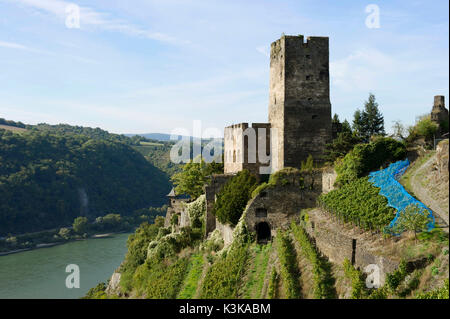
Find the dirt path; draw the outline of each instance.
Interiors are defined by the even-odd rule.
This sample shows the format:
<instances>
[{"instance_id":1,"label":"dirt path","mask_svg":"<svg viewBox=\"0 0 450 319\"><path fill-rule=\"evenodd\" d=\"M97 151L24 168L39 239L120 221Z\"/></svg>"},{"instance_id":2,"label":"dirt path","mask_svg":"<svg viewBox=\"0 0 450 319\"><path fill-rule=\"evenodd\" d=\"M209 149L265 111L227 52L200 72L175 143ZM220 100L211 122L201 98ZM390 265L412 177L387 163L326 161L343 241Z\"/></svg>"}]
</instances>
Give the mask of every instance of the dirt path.
<instances>
[{"instance_id":1,"label":"dirt path","mask_svg":"<svg viewBox=\"0 0 450 319\"><path fill-rule=\"evenodd\" d=\"M432 210L434 214L436 219L436 223L442 227L448 233L449 218L448 213L442 207L440 203L432 198L429 193L427 189L423 187L421 181L418 177L420 175L426 170L430 170L432 165L436 158L435 154L422 165L422 166L415 170L411 177L411 187L415 196Z\"/></svg>"}]
</instances>

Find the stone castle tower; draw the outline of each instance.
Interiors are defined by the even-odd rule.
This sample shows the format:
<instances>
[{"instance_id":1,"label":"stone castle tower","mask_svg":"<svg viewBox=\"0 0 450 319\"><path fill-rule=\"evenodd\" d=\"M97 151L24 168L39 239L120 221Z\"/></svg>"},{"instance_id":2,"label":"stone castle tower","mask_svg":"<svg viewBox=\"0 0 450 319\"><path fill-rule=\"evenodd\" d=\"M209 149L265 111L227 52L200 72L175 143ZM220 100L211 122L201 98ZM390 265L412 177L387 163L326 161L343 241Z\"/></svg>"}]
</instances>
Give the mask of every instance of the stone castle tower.
<instances>
[{"instance_id":1,"label":"stone castle tower","mask_svg":"<svg viewBox=\"0 0 450 319\"><path fill-rule=\"evenodd\" d=\"M308 37L306 43L303 36L284 36L271 44L270 67L269 123L255 123L251 126L246 123L235 124L225 128L224 141L225 160L224 167L225 173L235 173L242 170L247 169L255 173L261 173L260 167L267 167L266 154L271 157L271 172L287 167L300 167L302 161L306 161L308 156L312 155L315 161L320 161L324 153L325 145L332 140L331 107L329 93L329 37ZM256 157L249 155L256 153Z\"/></svg>"},{"instance_id":2,"label":"stone castle tower","mask_svg":"<svg viewBox=\"0 0 450 319\"><path fill-rule=\"evenodd\" d=\"M438 125L439 125L438 137L439 137L443 134L447 133L444 128L443 125L446 121L448 124L449 118L449 113L445 106L445 97L440 95L436 95L438 96L434 96L434 104L431 113L431 120Z\"/></svg>"},{"instance_id":3,"label":"stone castle tower","mask_svg":"<svg viewBox=\"0 0 450 319\"><path fill-rule=\"evenodd\" d=\"M284 36L271 44L270 67L269 119L272 128L276 128L278 133L278 151L272 150L272 154L278 153L278 160L273 162L278 169L285 167L299 167L301 162L306 160L310 153L315 160L319 160L323 154L326 143L330 143L332 138L331 115L331 105L329 95L329 37L308 37L306 43L303 36Z\"/></svg>"}]
</instances>

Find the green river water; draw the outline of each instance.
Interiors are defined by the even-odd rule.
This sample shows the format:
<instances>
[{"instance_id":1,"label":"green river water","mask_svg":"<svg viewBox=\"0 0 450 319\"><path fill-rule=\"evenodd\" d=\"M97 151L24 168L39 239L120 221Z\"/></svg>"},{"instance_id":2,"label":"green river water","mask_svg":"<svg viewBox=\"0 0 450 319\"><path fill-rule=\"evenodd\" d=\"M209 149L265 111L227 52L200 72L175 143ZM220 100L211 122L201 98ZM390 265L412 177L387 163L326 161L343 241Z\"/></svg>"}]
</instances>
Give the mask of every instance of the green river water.
<instances>
[{"instance_id":1,"label":"green river water","mask_svg":"<svg viewBox=\"0 0 450 319\"><path fill-rule=\"evenodd\" d=\"M29 299L43 298L48 299L64 299L79 298L85 295L89 289L101 282L106 282L123 260L126 253L126 242L129 234L117 234L110 237L71 242L62 245L17 253L0 257L0 299L10 298ZM65 272L68 264L75 264L79 266L80 272L80 288L67 289L66 284L66 277L71 274Z\"/></svg>"}]
</instances>

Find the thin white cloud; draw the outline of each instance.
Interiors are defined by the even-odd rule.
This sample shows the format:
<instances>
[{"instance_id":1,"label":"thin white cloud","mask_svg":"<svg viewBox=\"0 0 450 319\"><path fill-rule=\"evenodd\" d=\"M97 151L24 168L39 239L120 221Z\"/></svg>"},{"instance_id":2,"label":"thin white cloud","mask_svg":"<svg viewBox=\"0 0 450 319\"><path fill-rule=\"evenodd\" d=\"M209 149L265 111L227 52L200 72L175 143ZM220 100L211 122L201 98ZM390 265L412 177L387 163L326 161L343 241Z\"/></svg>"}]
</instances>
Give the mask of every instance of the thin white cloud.
<instances>
[{"instance_id":1,"label":"thin white cloud","mask_svg":"<svg viewBox=\"0 0 450 319\"><path fill-rule=\"evenodd\" d=\"M34 53L45 54L52 54L51 52L40 50L23 45L18 43L12 42L0 41L0 47L10 49L20 50Z\"/></svg>"},{"instance_id":2,"label":"thin white cloud","mask_svg":"<svg viewBox=\"0 0 450 319\"><path fill-rule=\"evenodd\" d=\"M160 32L156 32L144 29L128 23L126 21L110 18L109 14L97 11L91 8L80 6L80 26L82 29L86 26L94 26L106 31L120 32L127 35L146 38L172 44L188 44L190 41L176 39L176 38ZM66 8L74 3L61 0L8 0L8 1L37 9L53 15L59 19L65 21L67 17Z\"/></svg>"}]
</instances>

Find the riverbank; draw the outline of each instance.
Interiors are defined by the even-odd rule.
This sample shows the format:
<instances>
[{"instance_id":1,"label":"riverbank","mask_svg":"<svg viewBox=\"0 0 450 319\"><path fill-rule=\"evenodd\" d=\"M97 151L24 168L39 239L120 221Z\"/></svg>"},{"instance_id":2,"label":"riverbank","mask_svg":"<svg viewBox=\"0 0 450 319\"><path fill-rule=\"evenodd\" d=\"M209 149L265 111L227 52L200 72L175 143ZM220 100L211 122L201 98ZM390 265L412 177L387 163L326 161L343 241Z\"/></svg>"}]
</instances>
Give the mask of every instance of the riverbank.
<instances>
[{"instance_id":1,"label":"riverbank","mask_svg":"<svg viewBox=\"0 0 450 319\"><path fill-rule=\"evenodd\" d=\"M126 230L115 232L101 233L97 234L93 234L87 237L83 238L71 238L67 240L63 241L36 244L34 247L28 247L26 248L9 250L0 252L0 257L23 252L39 249L44 248L48 248L69 243L76 241L83 241L91 239L98 239L107 238L116 235L126 233L133 233L136 228L130 230ZM26 235L28 234L23 234Z\"/></svg>"}]
</instances>

